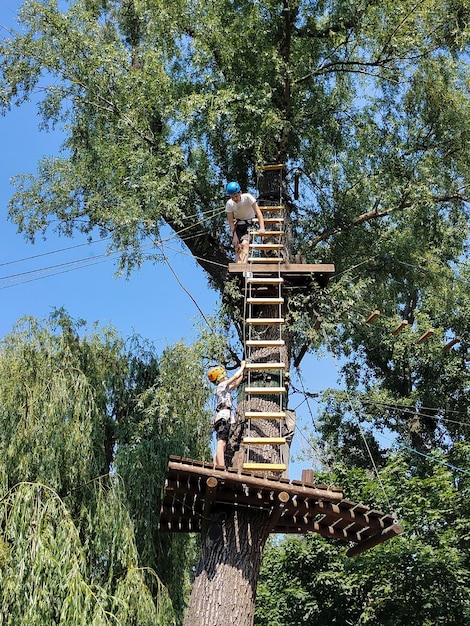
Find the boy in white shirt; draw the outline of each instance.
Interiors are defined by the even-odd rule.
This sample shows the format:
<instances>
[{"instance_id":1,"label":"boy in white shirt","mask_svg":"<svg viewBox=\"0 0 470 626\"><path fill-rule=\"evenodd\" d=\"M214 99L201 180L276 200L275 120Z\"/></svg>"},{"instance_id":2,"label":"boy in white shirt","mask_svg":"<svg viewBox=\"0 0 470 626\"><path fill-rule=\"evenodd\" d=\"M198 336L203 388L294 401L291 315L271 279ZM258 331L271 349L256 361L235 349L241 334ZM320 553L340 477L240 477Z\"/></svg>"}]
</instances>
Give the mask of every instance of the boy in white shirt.
<instances>
[{"instance_id":1,"label":"boy in white shirt","mask_svg":"<svg viewBox=\"0 0 470 626\"><path fill-rule=\"evenodd\" d=\"M232 235L232 239L236 253L236 263L246 263L248 259L249 245L249 235L248 230L251 225L254 218L258 218L258 230L261 234L265 232L264 218L255 198L249 193L242 193L239 183L234 181L229 183L226 188L226 192L230 197L226 204L226 209L229 225Z\"/></svg>"}]
</instances>

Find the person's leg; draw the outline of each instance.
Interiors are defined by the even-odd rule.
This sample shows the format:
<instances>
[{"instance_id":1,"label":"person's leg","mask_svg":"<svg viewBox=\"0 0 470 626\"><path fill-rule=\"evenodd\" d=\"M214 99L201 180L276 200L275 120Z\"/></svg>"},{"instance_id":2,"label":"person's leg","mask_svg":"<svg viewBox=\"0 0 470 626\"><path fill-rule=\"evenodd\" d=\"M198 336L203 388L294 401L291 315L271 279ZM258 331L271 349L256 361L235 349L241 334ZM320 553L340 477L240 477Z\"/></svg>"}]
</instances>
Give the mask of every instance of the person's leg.
<instances>
[{"instance_id":1,"label":"person's leg","mask_svg":"<svg viewBox=\"0 0 470 626\"><path fill-rule=\"evenodd\" d=\"M237 224L236 229L239 245L236 251L236 263L245 263L248 261L249 245L249 241L248 226L245 222L241 224Z\"/></svg>"},{"instance_id":2,"label":"person's leg","mask_svg":"<svg viewBox=\"0 0 470 626\"><path fill-rule=\"evenodd\" d=\"M225 454L226 444L228 440L229 436L230 428L230 423L223 419L216 423L215 427L217 439L216 446L216 450L213 459L214 465L218 466L225 467Z\"/></svg>"},{"instance_id":3,"label":"person's leg","mask_svg":"<svg viewBox=\"0 0 470 626\"><path fill-rule=\"evenodd\" d=\"M224 467L225 465L225 455L226 441L222 440L223 439L218 439L217 442L216 452L214 460L215 465Z\"/></svg>"},{"instance_id":4,"label":"person's leg","mask_svg":"<svg viewBox=\"0 0 470 626\"><path fill-rule=\"evenodd\" d=\"M246 239L241 242L239 253L238 252L239 259L238 263L247 263L249 254L249 243Z\"/></svg>"},{"instance_id":5,"label":"person's leg","mask_svg":"<svg viewBox=\"0 0 470 626\"><path fill-rule=\"evenodd\" d=\"M243 232L240 233L239 237L240 245L240 249L238 254L240 263L247 263L249 254L249 246L250 236L248 232L248 225L244 225Z\"/></svg>"}]
</instances>

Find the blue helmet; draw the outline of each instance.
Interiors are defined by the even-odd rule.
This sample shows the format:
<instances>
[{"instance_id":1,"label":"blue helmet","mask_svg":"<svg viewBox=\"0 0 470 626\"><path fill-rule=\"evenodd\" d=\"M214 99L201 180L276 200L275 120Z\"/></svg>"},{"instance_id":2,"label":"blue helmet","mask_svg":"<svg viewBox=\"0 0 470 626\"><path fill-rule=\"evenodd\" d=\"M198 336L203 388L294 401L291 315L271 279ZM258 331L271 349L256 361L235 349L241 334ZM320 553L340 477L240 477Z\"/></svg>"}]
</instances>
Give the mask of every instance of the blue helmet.
<instances>
[{"instance_id":1,"label":"blue helmet","mask_svg":"<svg viewBox=\"0 0 470 626\"><path fill-rule=\"evenodd\" d=\"M235 194L241 191L241 188L238 182L232 181L234 182L229 182L226 187L226 193L229 195Z\"/></svg>"}]
</instances>

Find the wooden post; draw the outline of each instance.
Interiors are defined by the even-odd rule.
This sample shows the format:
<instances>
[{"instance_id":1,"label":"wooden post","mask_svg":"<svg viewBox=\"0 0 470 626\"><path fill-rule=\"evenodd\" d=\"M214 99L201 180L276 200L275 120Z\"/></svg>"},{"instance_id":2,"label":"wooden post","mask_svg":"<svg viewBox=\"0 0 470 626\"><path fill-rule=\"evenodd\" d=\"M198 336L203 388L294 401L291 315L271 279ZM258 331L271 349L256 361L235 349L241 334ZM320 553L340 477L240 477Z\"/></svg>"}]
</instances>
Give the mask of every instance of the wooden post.
<instances>
[{"instance_id":1,"label":"wooden post","mask_svg":"<svg viewBox=\"0 0 470 626\"><path fill-rule=\"evenodd\" d=\"M314 474L313 469L303 469L302 471L301 478L301 482L304 483L313 485L314 483Z\"/></svg>"},{"instance_id":2,"label":"wooden post","mask_svg":"<svg viewBox=\"0 0 470 626\"><path fill-rule=\"evenodd\" d=\"M209 523L210 511L213 502L216 494L217 489L218 481L215 477L211 476L206 479L206 488L203 511L203 515L201 527L201 534L203 538L207 531Z\"/></svg>"}]
</instances>

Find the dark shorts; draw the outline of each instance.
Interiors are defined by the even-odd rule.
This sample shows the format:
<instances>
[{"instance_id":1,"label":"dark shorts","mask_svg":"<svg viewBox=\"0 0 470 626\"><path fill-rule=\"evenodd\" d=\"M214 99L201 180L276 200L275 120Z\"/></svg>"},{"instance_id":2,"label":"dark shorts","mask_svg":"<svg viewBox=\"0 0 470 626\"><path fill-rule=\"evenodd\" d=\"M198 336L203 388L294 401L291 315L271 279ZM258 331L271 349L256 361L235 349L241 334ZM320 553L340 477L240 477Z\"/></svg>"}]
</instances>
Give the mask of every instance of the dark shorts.
<instances>
[{"instance_id":1,"label":"dark shorts","mask_svg":"<svg viewBox=\"0 0 470 626\"><path fill-rule=\"evenodd\" d=\"M216 438L224 441L228 441L230 429L230 423L222 419L214 424L214 429L216 433Z\"/></svg>"},{"instance_id":2,"label":"dark shorts","mask_svg":"<svg viewBox=\"0 0 470 626\"><path fill-rule=\"evenodd\" d=\"M250 227L251 229L252 224L252 220L247 220L249 221L236 222L236 232L239 242L245 241L249 241L249 235L248 231Z\"/></svg>"}]
</instances>

